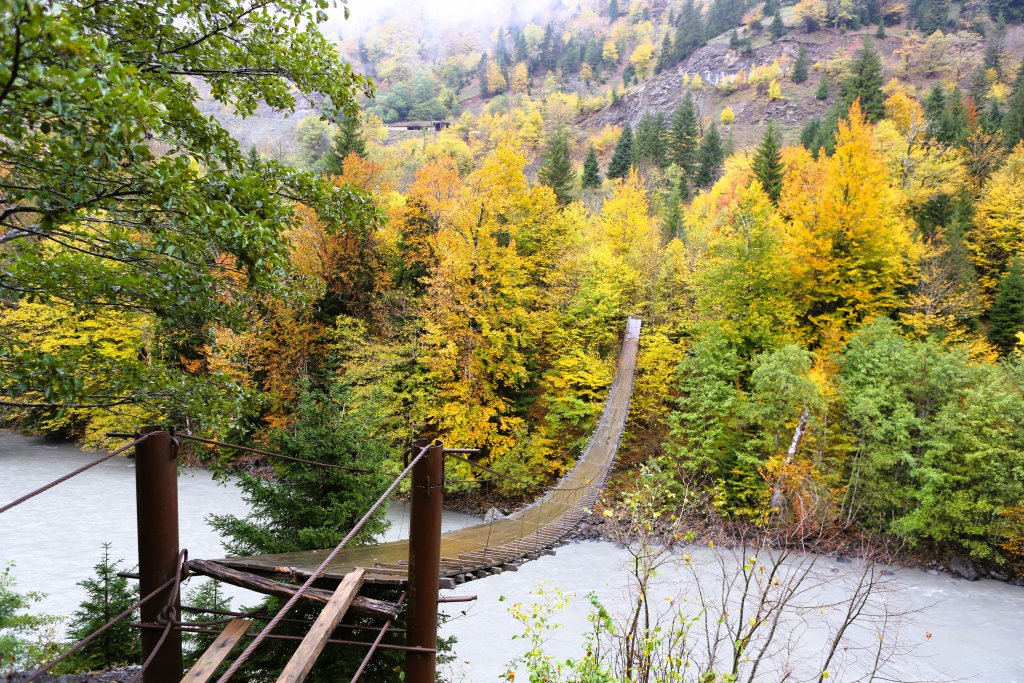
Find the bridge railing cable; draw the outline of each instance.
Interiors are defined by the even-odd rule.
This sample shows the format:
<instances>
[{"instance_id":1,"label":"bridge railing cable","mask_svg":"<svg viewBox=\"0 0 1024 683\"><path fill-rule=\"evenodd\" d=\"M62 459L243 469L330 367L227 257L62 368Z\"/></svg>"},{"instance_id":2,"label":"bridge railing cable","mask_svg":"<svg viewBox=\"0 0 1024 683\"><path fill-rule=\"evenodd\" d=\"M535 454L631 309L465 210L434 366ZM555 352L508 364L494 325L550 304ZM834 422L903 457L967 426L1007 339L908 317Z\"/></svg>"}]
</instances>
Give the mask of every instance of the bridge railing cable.
<instances>
[{"instance_id":1,"label":"bridge railing cable","mask_svg":"<svg viewBox=\"0 0 1024 683\"><path fill-rule=\"evenodd\" d=\"M407 477L414 467L427 453L430 445L422 447L416 455L351 530L324 559L299 588L278 611L219 679L217 683L227 683L251 657L303 595L310 589L340 552L359 532L377 510L387 501L403 480Z\"/></svg>"},{"instance_id":2,"label":"bridge railing cable","mask_svg":"<svg viewBox=\"0 0 1024 683\"><path fill-rule=\"evenodd\" d=\"M42 667L31 672L28 677L24 679L23 683L31 683L74 654L117 624L132 614L138 609L170 586L175 585L165 610L167 617L160 643L161 645L174 624L174 607L181 583L187 575L187 551L182 550L179 556L179 570L174 576L142 598L137 601L113 618ZM152 655L141 666L131 680L133 682L141 679L142 674L152 661ZM160 651L158 645L153 653Z\"/></svg>"},{"instance_id":3,"label":"bridge railing cable","mask_svg":"<svg viewBox=\"0 0 1024 683\"><path fill-rule=\"evenodd\" d=\"M129 443L75 470L32 491L9 503L0 508L0 514L5 512L27 501L84 472L105 462L131 448L141 443L151 435L147 434L137 438Z\"/></svg>"}]
</instances>

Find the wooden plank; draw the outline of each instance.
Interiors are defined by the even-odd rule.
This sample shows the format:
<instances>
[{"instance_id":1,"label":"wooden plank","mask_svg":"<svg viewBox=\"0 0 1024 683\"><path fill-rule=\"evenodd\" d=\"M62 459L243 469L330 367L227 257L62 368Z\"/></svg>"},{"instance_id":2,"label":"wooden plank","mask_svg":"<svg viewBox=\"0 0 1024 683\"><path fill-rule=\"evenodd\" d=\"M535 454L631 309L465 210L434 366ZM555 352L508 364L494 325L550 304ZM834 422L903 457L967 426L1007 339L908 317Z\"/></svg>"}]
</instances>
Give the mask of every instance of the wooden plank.
<instances>
[{"instance_id":1,"label":"wooden plank","mask_svg":"<svg viewBox=\"0 0 1024 683\"><path fill-rule=\"evenodd\" d=\"M227 583L263 593L287 598L296 593L299 587L271 580L261 576L244 572L207 560L189 560L189 567L192 572L214 578ZM375 616L396 616L399 608L395 604L358 595L353 601L352 610ZM322 589L310 588L302 595L305 599L325 604L330 600L332 593Z\"/></svg>"},{"instance_id":2,"label":"wooden plank","mask_svg":"<svg viewBox=\"0 0 1024 683\"><path fill-rule=\"evenodd\" d=\"M204 653L199 657L194 665L181 680L182 683L204 683L211 678L233 648L244 636L253 620L237 618L231 620Z\"/></svg>"},{"instance_id":3,"label":"wooden plank","mask_svg":"<svg viewBox=\"0 0 1024 683\"><path fill-rule=\"evenodd\" d=\"M328 640L354 599L363 581L365 569L357 568L344 578L277 679L277 683L302 683L312 668L316 660L323 650Z\"/></svg>"}]
</instances>

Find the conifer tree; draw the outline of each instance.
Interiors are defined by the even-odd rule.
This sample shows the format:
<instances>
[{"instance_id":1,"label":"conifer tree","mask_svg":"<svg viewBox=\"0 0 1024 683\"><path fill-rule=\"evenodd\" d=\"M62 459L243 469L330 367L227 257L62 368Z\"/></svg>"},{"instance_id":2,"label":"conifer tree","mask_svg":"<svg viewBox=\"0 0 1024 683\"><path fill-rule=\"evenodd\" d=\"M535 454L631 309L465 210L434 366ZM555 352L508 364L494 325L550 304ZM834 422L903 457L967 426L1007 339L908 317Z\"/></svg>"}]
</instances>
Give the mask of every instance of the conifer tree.
<instances>
[{"instance_id":1,"label":"conifer tree","mask_svg":"<svg viewBox=\"0 0 1024 683\"><path fill-rule=\"evenodd\" d=\"M989 314L990 331L989 338L1004 354L1010 353L1018 342L1017 334L1024 331L1024 267L1019 256L1012 261L996 287L994 302Z\"/></svg>"},{"instance_id":2,"label":"conifer tree","mask_svg":"<svg viewBox=\"0 0 1024 683\"><path fill-rule=\"evenodd\" d=\"M824 101L828 99L829 93L829 83L827 75L828 74L823 71L820 78L818 88L815 95L816 99Z\"/></svg>"},{"instance_id":3,"label":"conifer tree","mask_svg":"<svg viewBox=\"0 0 1024 683\"><path fill-rule=\"evenodd\" d=\"M755 175L759 180L764 190L771 200L773 204L777 204L781 194L785 169L781 155L778 132L773 124L769 124L761 143L755 152L753 159L752 166Z\"/></svg>"},{"instance_id":4,"label":"conifer tree","mask_svg":"<svg viewBox=\"0 0 1024 683\"><path fill-rule=\"evenodd\" d=\"M862 110L868 121L875 123L885 116L885 96L882 88L884 84L881 59L869 38L865 38L862 48L857 52L850 69L849 74L840 86L839 99L840 115L844 116L855 100L859 99Z\"/></svg>"},{"instance_id":5,"label":"conifer tree","mask_svg":"<svg viewBox=\"0 0 1024 683\"><path fill-rule=\"evenodd\" d=\"M620 11L619 9L617 0L610 0L608 7L608 15L610 20L614 22L620 15Z\"/></svg>"},{"instance_id":6,"label":"conifer tree","mask_svg":"<svg viewBox=\"0 0 1024 683\"><path fill-rule=\"evenodd\" d=\"M366 157L365 141L362 136L361 124L358 118L354 116L345 116L339 123L339 129L333 138L332 148L325 153L322 160L324 172L340 175L343 171L344 160L350 153L354 153L361 157Z\"/></svg>"},{"instance_id":7,"label":"conifer tree","mask_svg":"<svg viewBox=\"0 0 1024 683\"><path fill-rule=\"evenodd\" d=\"M627 123L621 134L614 150L612 158L609 163L606 175L610 179L620 179L625 177L628 173L632 165L633 155L633 134L631 126Z\"/></svg>"},{"instance_id":8,"label":"conifer tree","mask_svg":"<svg viewBox=\"0 0 1024 683\"><path fill-rule=\"evenodd\" d=\"M1007 102L1007 109L1003 116L1003 124L1004 140L1008 149L1013 149L1024 137L1024 60L1021 65L1015 80L1011 96Z\"/></svg>"},{"instance_id":9,"label":"conifer tree","mask_svg":"<svg viewBox=\"0 0 1024 683\"><path fill-rule=\"evenodd\" d=\"M718 179L725 156L722 138L716 125L712 123L702 140L698 155L699 163L695 179L696 185L700 187L709 187Z\"/></svg>"},{"instance_id":10,"label":"conifer tree","mask_svg":"<svg viewBox=\"0 0 1024 683\"><path fill-rule=\"evenodd\" d=\"M799 49L797 58L793 64L792 75L793 82L799 84L805 82L808 77L809 60L805 48L801 45Z\"/></svg>"},{"instance_id":11,"label":"conifer tree","mask_svg":"<svg viewBox=\"0 0 1024 683\"><path fill-rule=\"evenodd\" d=\"M549 139L538 174L538 180L552 189L555 193L558 203L563 205L571 201L575 182L570 153L569 137L567 131L560 126Z\"/></svg>"},{"instance_id":12,"label":"conifer tree","mask_svg":"<svg viewBox=\"0 0 1024 683\"><path fill-rule=\"evenodd\" d=\"M784 25L780 9L776 7L770 27L770 35L773 41L777 41L784 34Z\"/></svg>"},{"instance_id":13,"label":"conifer tree","mask_svg":"<svg viewBox=\"0 0 1024 683\"><path fill-rule=\"evenodd\" d=\"M86 597L72 616L68 632L71 639L77 641L84 639L133 604L138 598L137 587L129 584L127 579L118 575L121 560L111 560L111 543L104 543L100 562L94 566L95 576L77 584L86 590ZM72 664L83 670L96 670L140 662L141 648L136 634L130 624L137 617L129 617L116 624L73 655Z\"/></svg>"},{"instance_id":14,"label":"conifer tree","mask_svg":"<svg viewBox=\"0 0 1024 683\"><path fill-rule=\"evenodd\" d=\"M583 166L581 181L581 185L583 189L593 189L601 186L601 178L599 165L595 148L591 144L586 157Z\"/></svg>"},{"instance_id":15,"label":"conifer tree","mask_svg":"<svg viewBox=\"0 0 1024 683\"><path fill-rule=\"evenodd\" d=\"M677 165L686 181L691 181L696 171L696 159L700 136L700 124L696 104L691 94L687 93L674 114L669 134L670 149L669 160Z\"/></svg>"}]
</instances>

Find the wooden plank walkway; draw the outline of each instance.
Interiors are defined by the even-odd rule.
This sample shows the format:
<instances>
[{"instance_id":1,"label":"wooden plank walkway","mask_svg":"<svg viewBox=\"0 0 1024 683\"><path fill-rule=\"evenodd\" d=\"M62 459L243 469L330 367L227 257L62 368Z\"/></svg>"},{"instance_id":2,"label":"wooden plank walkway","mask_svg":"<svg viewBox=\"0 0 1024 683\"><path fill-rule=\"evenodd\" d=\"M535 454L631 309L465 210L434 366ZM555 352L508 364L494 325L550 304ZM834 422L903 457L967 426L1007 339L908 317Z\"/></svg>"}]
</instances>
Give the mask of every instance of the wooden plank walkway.
<instances>
[{"instance_id":1,"label":"wooden plank walkway","mask_svg":"<svg viewBox=\"0 0 1024 683\"><path fill-rule=\"evenodd\" d=\"M534 559L560 542L576 528L596 501L611 469L626 422L636 366L641 324L639 319L629 318L614 378L601 418L575 467L538 501L504 518L444 533L441 540L441 576L460 582L515 568L520 562ZM357 568L366 568L365 583L398 584L405 582L408 553L407 540L344 549L323 573L325 578L340 580ZM218 564L271 576L285 581L310 575L329 551L318 551L216 559Z\"/></svg>"}]
</instances>

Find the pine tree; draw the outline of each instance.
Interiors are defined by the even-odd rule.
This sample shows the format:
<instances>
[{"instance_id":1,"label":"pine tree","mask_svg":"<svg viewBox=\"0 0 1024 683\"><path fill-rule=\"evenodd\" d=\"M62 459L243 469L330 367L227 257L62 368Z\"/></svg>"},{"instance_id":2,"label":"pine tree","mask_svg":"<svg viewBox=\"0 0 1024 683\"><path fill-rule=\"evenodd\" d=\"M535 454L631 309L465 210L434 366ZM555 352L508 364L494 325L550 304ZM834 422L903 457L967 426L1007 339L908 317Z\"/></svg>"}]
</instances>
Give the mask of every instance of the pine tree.
<instances>
[{"instance_id":1,"label":"pine tree","mask_svg":"<svg viewBox=\"0 0 1024 683\"><path fill-rule=\"evenodd\" d=\"M712 123L702 140L698 155L699 163L695 179L696 185L700 187L710 187L719 177L724 157L723 141L716 125Z\"/></svg>"},{"instance_id":2,"label":"pine tree","mask_svg":"<svg viewBox=\"0 0 1024 683\"><path fill-rule=\"evenodd\" d=\"M617 0L610 0L608 7L608 14L609 18L613 23L620 15L620 11L618 5Z\"/></svg>"},{"instance_id":3,"label":"pine tree","mask_svg":"<svg viewBox=\"0 0 1024 683\"><path fill-rule=\"evenodd\" d=\"M839 99L840 115L844 116L853 102L859 98L862 111L870 122L875 123L885 116L885 96L882 88L884 84L881 59L870 40L865 38L862 48L857 52L850 69L849 74L840 86Z\"/></svg>"},{"instance_id":4,"label":"pine tree","mask_svg":"<svg viewBox=\"0 0 1024 683\"><path fill-rule=\"evenodd\" d=\"M805 48L801 45L799 48L797 58L793 64L792 73L792 78L793 82L799 84L805 82L808 77L809 60Z\"/></svg>"},{"instance_id":5,"label":"pine tree","mask_svg":"<svg viewBox=\"0 0 1024 683\"><path fill-rule=\"evenodd\" d=\"M629 172L632 165L633 155L633 134L631 126L627 123L621 134L614 150L612 158L609 163L606 175L610 179L620 179L625 177Z\"/></svg>"},{"instance_id":6,"label":"pine tree","mask_svg":"<svg viewBox=\"0 0 1024 683\"><path fill-rule=\"evenodd\" d=\"M598 160L595 148L591 144L584 162L581 180L581 185L583 189L592 189L601 187L601 178Z\"/></svg>"},{"instance_id":7,"label":"pine tree","mask_svg":"<svg viewBox=\"0 0 1024 683\"><path fill-rule=\"evenodd\" d=\"M770 36L773 41L777 41L784 34L784 25L780 9L776 7L770 27Z\"/></svg>"},{"instance_id":8,"label":"pine tree","mask_svg":"<svg viewBox=\"0 0 1024 683\"><path fill-rule=\"evenodd\" d=\"M781 155L778 132L773 124L769 124L761 143L755 152L753 159L752 166L755 175L759 180L764 190L774 204L777 204L781 194L785 169Z\"/></svg>"},{"instance_id":9,"label":"pine tree","mask_svg":"<svg viewBox=\"0 0 1024 683\"><path fill-rule=\"evenodd\" d=\"M110 551L112 543L104 543L100 562L94 566L95 576L77 583L86 590L86 597L72 616L68 631L71 641L82 640L132 605L138 598L137 586L129 584L128 580L118 575L121 560L112 561ZM98 670L126 664L139 663L142 648L131 624L138 616L130 616L116 624L77 652L72 659L73 666L83 670Z\"/></svg>"},{"instance_id":10,"label":"pine tree","mask_svg":"<svg viewBox=\"0 0 1024 683\"><path fill-rule=\"evenodd\" d=\"M828 74L823 71L820 78L818 88L815 95L816 99L824 101L828 99L829 95L829 83L827 75Z\"/></svg>"},{"instance_id":11,"label":"pine tree","mask_svg":"<svg viewBox=\"0 0 1024 683\"><path fill-rule=\"evenodd\" d=\"M1015 80L1011 96L1007 102L1007 109L1003 116L1003 124L1004 140L1008 149L1013 149L1024 137L1024 60L1021 65Z\"/></svg>"},{"instance_id":12,"label":"pine tree","mask_svg":"<svg viewBox=\"0 0 1024 683\"><path fill-rule=\"evenodd\" d=\"M874 34L876 39L882 39L886 38L886 34L884 21L879 20L877 27L875 34Z\"/></svg>"},{"instance_id":13,"label":"pine tree","mask_svg":"<svg viewBox=\"0 0 1024 683\"><path fill-rule=\"evenodd\" d=\"M362 136L360 118L353 116L344 116L340 122L339 130L333 138L332 148L324 154L322 161L324 171L333 174L342 174L344 161L350 153L354 153L361 157L366 157L365 141Z\"/></svg>"},{"instance_id":14,"label":"pine tree","mask_svg":"<svg viewBox=\"0 0 1024 683\"><path fill-rule=\"evenodd\" d=\"M673 116L672 123L669 133L669 160L677 165L687 182L691 181L696 171L696 159L700 136L700 124L696 104L691 94L687 92Z\"/></svg>"},{"instance_id":15,"label":"pine tree","mask_svg":"<svg viewBox=\"0 0 1024 683\"><path fill-rule=\"evenodd\" d=\"M568 133L564 128L560 128L549 138L538 173L538 180L553 190L559 204L563 205L572 200L575 177L570 156L570 146Z\"/></svg>"},{"instance_id":16,"label":"pine tree","mask_svg":"<svg viewBox=\"0 0 1024 683\"><path fill-rule=\"evenodd\" d=\"M645 112L638 123L633 140L634 158L638 165L645 163L649 163L663 169L668 163L667 152L665 141L667 135L665 118L662 112L655 113Z\"/></svg>"},{"instance_id":17,"label":"pine tree","mask_svg":"<svg viewBox=\"0 0 1024 683\"><path fill-rule=\"evenodd\" d=\"M1024 331L1024 265L1019 257L1013 260L997 285L994 302L989 314L989 339L1005 354L1010 353L1018 342L1017 334Z\"/></svg>"}]
</instances>

